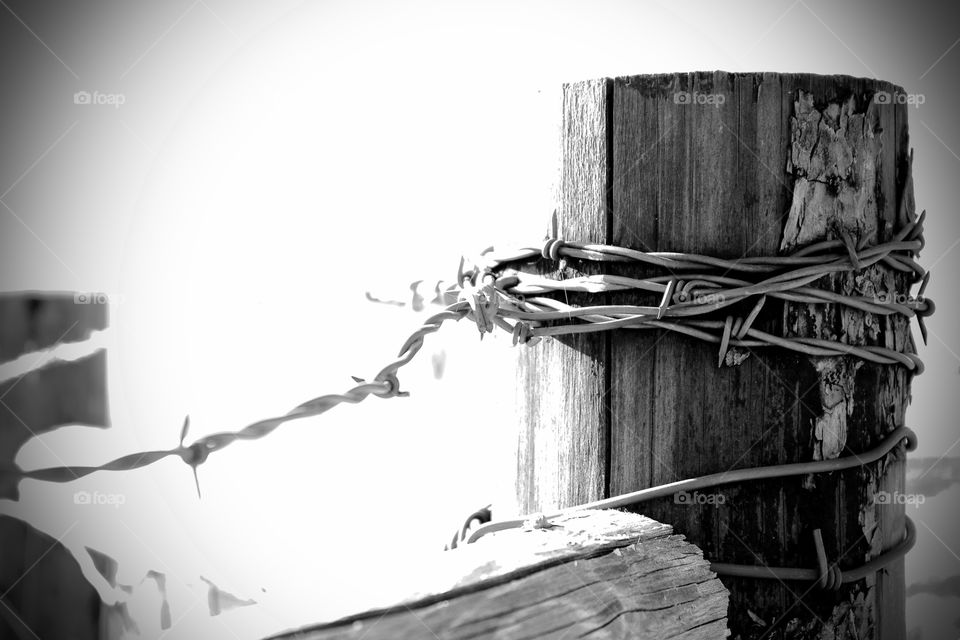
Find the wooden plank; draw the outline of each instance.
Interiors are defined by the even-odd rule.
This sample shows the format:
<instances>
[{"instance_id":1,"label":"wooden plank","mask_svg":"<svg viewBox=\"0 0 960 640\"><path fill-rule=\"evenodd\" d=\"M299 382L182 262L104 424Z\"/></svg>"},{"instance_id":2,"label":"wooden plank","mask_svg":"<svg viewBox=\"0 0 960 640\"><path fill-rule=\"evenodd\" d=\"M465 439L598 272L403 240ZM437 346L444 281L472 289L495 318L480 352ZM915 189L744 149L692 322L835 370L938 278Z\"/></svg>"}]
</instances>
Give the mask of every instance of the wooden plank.
<instances>
[{"instance_id":1,"label":"wooden plank","mask_svg":"<svg viewBox=\"0 0 960 640\"><path fill-rule=\"evenodd\" d=\"M52 347L59 343L79 342L88 338L92 331L105 329L108 324L108 307L98 294L15 292L0 293L0 326L4 327L0 334L0 363L8 361L29 352Z\"/></svg>"},{"instance_id":2,"label":"wooden plank","mask_svg":"<svg viewBox=\"0 0 960 640\"><path fill-rule=\"evenodd\" d=\"M795 238L803 243L834 236L836 222L886 239L892 233L905 178L906 117L902 107L871 107L872 92L901 90L888 83L840 76L706 72L618 78L606 81L609 116L606 154L578 135L577 123L564 122L563 174L593 171L594 179L577 178L583 184L609 183L609 208L583 223L588 234L606 224L613 244L647 250L700 252L725 257L775 255ZM527 402L546 407L580 392L563 387L563 381L597 373L607 381L609 411L574 414L575 427L554 444L573 455L598 432L609 434L608 495L723 470L847 455L871 447L903 420L910 376L901 368L804 358L775 350L753 350L739 366L717 368L716 347L678 335L622 331L607 333L607 357L596 344L588 351L561 341L544 341L520 356L526 379L538 382L524 390ZM679 505L668 499L643 504L642 512L672 524L717 561L788 566L813 566L811 530L822 528L830 557L846 567L857 565L899 541L903 531L903 505L866 505L878 491L902 488L903 466L896 460L871 470L732 486L714 491L722 505ZM775 628L768 637L787 637L787 629L814 629L824 621L841 637L855 637L882 618L885 637L903 635L902 571L896 564L891 573L827 594L808 590L810 585L723 578L731 590L731 629L747 639ZM818 113L837 112L851 95L843 133L818 149L853 148L858 175L831 176L840 198L814 201L840 212L827 223L821 214L788 220L790 209L819 189L795 190L806 169L789 159L801 151L797 103L801 90L811 94ZM754 326L775 333L841 338L851 343L901 345L909 338L909 326L899 319L877 325L862 313L769 303ZM518 485L520 505L564 506L572 488L529 482ZM886 278L877 270L823 279L815 284L838 291L865 290ZM539 424L536 411L520 414L527 450L553 446L538 439L555 436ZM842 400L848 412L831 443L816 435L837 416L833 401ZM660 301L634 293L609 296L611 303L656 304ZM578 102L575 93L605 81L567 86L565 102ZM583 231L569 215L562 231L573 239ZM565 191L560 206L577 206L577 195ZM643 268L606 270L633 276L647 275ZM577 462L558 456L560 468L571 469ZM539 468L533 478L552 478L550 469ZM564 119L580 117L577 111L565 108ZM901 275L890 285L906 291ZM598 164L584 160L603 157L610 161ZM528 463L521 450L518 465Z\"/></svg>"},{"instance_id":3,"label":"wooden plank","mask_svg":"<svg viewBox=\"0 0 960 640\"><path fill-rule=\"evenodd\" d=\"M651 638L712 639L725 637L726 591L709 569L699 550L664 525L639 515L610 510L580 512L551 520L547 527L511 530L485 536L476 543L425 559L409 589L421 595L331 623L276 636L290 640L364 639L369 640L404 638L409 640L512 638Z\"/></svg>"}]
</instances>

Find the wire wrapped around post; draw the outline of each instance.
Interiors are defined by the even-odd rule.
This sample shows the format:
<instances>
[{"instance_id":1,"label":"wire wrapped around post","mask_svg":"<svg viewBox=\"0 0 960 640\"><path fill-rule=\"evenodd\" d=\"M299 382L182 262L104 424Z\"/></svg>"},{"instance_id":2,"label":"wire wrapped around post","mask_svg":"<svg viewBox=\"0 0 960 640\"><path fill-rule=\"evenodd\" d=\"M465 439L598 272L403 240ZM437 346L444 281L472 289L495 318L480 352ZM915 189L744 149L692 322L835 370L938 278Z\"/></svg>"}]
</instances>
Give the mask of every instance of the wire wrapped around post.
<instances>
[{"instance_id":1,"label":"wire wrapped around post","mask_svg":"<svg viewBox=\"0 0 960 640\"><path fill-rule=\"evenodd\" d=\"M898 314L917 319L925 344L928 337L924 319L936 310L933 301L924 296L930 275L913 258L923 246L924 212L901 229L890 242L856 248L848 238L817 242L785 256L724 259L690 253L641 251L617 246L568 242L550 236L539 246L528 246L509 251L484 250L471 268L458 270L458 285L462 290L483 289L483 296L506 322L516 344L547 337L621 329L675 331L719 346L718 365L739 363L737 357L728 357L731 348L756 348L777 347L812 356L852 356L879 364L900 364L915 373L922 373L923 363L915 353L878 346L858 346L832 340L777 336L752 327L768 298L812 304L836 304L880 315ZM895 291L883 292L874 297L838 294L811 286L816 280L833 273L862 270L877 263L912 275L912 282L921 284L916 296L901 296ZM666 273L641 279L609 274L553 279L522 271L516 266L537 259L559 262L568 258L594 262L642 265L662 270ZM658 306L600 304L576 307L549 296L560 293L600 294L635 290L662 296ZM723 310L745 301L754 303L745 316L723 315ZM482 333L492 330L493 320L487 317L477 326Z\"/></svg>"}]
</instances>

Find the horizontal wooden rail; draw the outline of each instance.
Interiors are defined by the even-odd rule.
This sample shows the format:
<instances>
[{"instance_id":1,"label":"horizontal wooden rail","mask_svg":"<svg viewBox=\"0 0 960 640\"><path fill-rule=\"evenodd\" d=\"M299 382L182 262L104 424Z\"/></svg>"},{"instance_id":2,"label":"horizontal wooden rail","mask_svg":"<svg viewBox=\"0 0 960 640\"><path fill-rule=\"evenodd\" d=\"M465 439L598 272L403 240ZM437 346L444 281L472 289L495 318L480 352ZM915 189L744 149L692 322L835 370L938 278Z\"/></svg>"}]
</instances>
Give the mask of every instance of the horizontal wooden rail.
<instances>
[{"instance_id":1,"label":"horizontal wooden rail","mask_svg":"<svg viewBox=\"0 0 960 640\"><path fill-rule=\"evenodd\" d=\"M420 573L410 577L409 598L333 622L275 636L277 640L395 639L576 638L667 638L687 640L725 638L728 594L697 547L672 532L672 528L643 516L612 510L587 510L554 518L546 524L492 534L475 543L425 559Z\"/></svg>"}]
</instances>

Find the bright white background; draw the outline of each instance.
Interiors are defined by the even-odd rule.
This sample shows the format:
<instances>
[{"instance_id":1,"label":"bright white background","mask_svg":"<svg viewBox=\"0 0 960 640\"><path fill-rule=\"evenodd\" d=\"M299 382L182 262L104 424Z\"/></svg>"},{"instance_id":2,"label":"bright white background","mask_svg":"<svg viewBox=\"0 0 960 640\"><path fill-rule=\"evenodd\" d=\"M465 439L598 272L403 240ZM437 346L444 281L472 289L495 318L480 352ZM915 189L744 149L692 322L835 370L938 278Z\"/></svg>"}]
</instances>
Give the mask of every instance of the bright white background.
<instances>
[{"instance_id":1,"label":"bright white background","mask_svg":"<svg viewBox=\"0 0 960 640\"><path fill-rule=\"evenodd\" d=\"M959 341L949 327L959 312L949 277L957 268L956 175L960 137L955 121L956 35L927 7L876 10L817 2L629 3L274 2L262 4L199 0L153 6L122 3L60 21L16 10L25 25L13 22L37 81L21 88L22 128L5 153L0 216L4 260L0 289L105 291L112 295L111 328L95 340L108 348L112 429L64 428L27 444L17 461L23 467L97 463L133 451L174 446L184 415L191 415L193 438L289 410L308 398L349 388L351 375L372 377L424 316L364 301L364 291L403 299L413 279L452 279L459 255L502 241L541 239L553 207L561 83L595 77L705 69L798 71L882 77L927 98L910 112L918 206L930 210L924 265L936 267L928 294L937 300L925 375L915 381L911 422L921 435L920 455L955 454ZM464 515L489 501L510 509L512 383L507 339L477 340L476 330L462 322L431 337L421 357L400 375L413 397L339 408L320 418L292 423L255 444L237 443L199 469L203 499L198 501L190 471L175 458L135 473L99 474L62 487L23 482L21 502L1 505L62 541L83 560L87 545L118 559L122 583L139 584L149 569L165 572L175 626L163 637L252 638L351 611L373 588L385 592L403 583L418 553L440 549ZM954 486L909 514L919 523L920 544L908 563L909 582L960 573L955 517L958 489ZM951 618L933 614L957 599L921 595L909 599L910 627L925 625L926 638L957 634ZM255 605L208 617L202 576ZM159 637L156 597L139 588L129 606L146 637ZM124 496L122 507L74 505L78 489ZM123 106L73 104L74 91L122 94ZM4 378L38 362L33 358L0 369ZM432 357L447 363L442 379L433 377ZM107 600L118 595L99 583Z\"/></svg>"}]
</instances>

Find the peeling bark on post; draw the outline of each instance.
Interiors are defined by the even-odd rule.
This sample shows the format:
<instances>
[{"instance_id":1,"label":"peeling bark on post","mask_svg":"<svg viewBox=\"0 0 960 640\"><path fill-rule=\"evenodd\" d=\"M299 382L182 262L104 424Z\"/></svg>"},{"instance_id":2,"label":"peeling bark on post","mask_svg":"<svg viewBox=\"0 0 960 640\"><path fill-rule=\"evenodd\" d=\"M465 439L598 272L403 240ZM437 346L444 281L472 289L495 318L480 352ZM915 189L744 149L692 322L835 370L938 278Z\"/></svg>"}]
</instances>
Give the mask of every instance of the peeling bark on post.
<instances>
[{"instance_id":1,"label":"peeling bark on post","mask_svg":"<svg viewBox=\"0 0 960 640\"><path fill-rule=\"evenodd\" d=\"M559 236L567 240L603 242L645 250L698 252L729 258L784 253L819 240L847 236L854 243L872 244L887 240L914 214L905 105L873 100L874 94L903 92L888 82L839 76L715 72L627 77L565 86ZM540 343L521 350L518 386L521 407L517 489L522 510L546 510L724 470L852 455L872 447L903 422L911 375L902 367L841 358L809 358L775 349L737 351L718 369L715 346L673 334L619 331ZM829 559L844 568L857 566L900 542L904 531L904 508L881 498L904 490L903 451L878 463L848 472L733 485L713 492L723 497L706 506L663 500L643 504L637 511L671 524L703 549L708 560L756 565L816 567L812 530L822 529ZM902 560L873 577L828 593L806 583L722 578L731 593L729 617L733 638L894 638L905 635ZM847 343L913 350L909 321L899 316L881 317L832 305L768 302L754 326L774 334L839 339ZM909 277L877 264L859 271L825 276L812 286L876 298L909 291ZM656 304L660 301L637 293L617 293L603 301L610 304ZM586 265L572 261L547 274L559 278L577 274ZM614 272L642 278L649 270L620 267Z\"/></svg>"},{"instance_id":2,"label":"peeling bark on post","mask_svg":"<svg viewBox=\"0 0 960 640\"><path fill-rule=\"evenodd\" d=\"M854 96L816 108L812 94L800 91L791 118L792 145L788 170L794 177L793 197L780 249L787 252L805 244L849 234L857 245L888 241L897 230L898 221L914 215L912 198L891 199L883 190L885 144L895 149L899 138L887 136L881 119L893 115L888 106L871 101L858 107ZM827 459L869 448L902 422L909 397L909 375L903 367L870 365L848 358L809 358L818 374L821 410L813 425L814 459ZM904 508L882 498L902 492L905 471L902 458L888 458L878 466L858 469L856 478L842 484L810 478L805 488L829 501L837 491L855 489L834 530L835 549L852 561L867 561L898 542L904 529ZM878 345L915 351L908 319L898 315L884 317L836 306L788 304L785 309L785 326L789 334L839 340L853 345ZM855 637L901 638L903 631L903 561L851 588L829 617ZM855 272L831 274L817 285L841 293L889 300L909 290L908 276L879 264ZM816 620L807 622L808 630L817 631ZM908 160L903 177L910 181ZM886 131L896 131L891 120ZM896 204L902 201L903 210L898 212Z\"/></svg>"}]
</instances>

